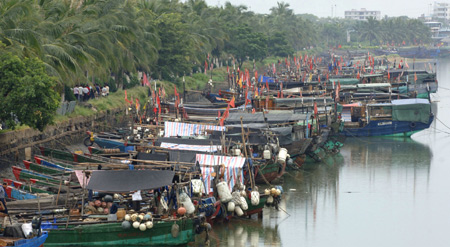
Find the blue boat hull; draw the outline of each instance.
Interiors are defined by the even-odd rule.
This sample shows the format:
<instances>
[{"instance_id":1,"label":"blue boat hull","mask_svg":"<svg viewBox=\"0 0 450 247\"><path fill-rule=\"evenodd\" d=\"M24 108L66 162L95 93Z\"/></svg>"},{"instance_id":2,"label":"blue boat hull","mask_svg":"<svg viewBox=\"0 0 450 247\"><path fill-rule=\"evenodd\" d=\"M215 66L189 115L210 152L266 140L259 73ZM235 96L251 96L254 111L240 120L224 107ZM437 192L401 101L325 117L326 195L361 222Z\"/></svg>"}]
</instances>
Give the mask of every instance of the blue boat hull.
<instances>
[{"instance_id":1,"label":"blue boat hull","mask_svg":"<svg viewBox=\"0 0 450 247\"><path fill-rule=\"evenodd\" d=\"M359 128L345 128L340 134L350 137L359 137L382 136L403 136L408 137L417 132L425 129L429 128L432 122L433 122L434 116L430 116L429 122L427 123L420 122L402 121L380 120L376 120L372 121L367 125L363 127Z\"/></svg>"},{"instance_id":2,"label":"blue boat hull","mask_svg":"<svg viewBox=\"0 0 450 247\"><path fill-rule=\"evenodd\" d=\"M129 150L134 150L134 146L124 146L126 145L122 142L116 140L100 138L96 137L95 139L94 137L94 141L99 147L108 149L112 149L119 148L122 153L126 153Z\"/></svg>"},{"instance_id":3,"label":"blue boat hull","mask_svg":"<svg viewBox=\"0 0 450 247\"><path fill-rule=\"evenodd\" d=\"M38 247L44 244L48 236L48 232L44 232L40 235L42 236L35 237L31 239L24 239L16 241L14 246L19 247Z\"/></svg>"}]
</instances>

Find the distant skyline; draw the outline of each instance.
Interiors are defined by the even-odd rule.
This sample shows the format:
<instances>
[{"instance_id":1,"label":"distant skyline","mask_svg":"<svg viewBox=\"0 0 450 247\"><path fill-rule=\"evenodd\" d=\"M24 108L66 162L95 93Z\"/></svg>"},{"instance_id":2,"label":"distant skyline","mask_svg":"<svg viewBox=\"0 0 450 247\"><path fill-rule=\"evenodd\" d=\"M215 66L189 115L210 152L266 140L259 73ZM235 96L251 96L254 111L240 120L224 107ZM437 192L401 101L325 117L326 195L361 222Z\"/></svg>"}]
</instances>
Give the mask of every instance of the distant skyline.
<instances>
[{"instance_id":1,"label":"distant skyline","mask_svg":"<svg viewBox=\"0 0 450 247\"><path fill-rule=\"evenodd\" d=\"M358 10L362 8L375 11L381 11L382 18L386 15L391 17L400 16L408 16L412 18L417 18L423 14L428 15L432 12L432 7L434 2L445 2L450 3L450 1L410 0L379 0L375 1L353 0L287 0L283 1L278 1L288 3L295 14L304 14L306 13L315 15L319 17L331 17L333 8L333 17L338 17L343 18L346 10L356 9ZM256 13L270 13L270 8L277 6L277 1L278 0L227 0L234 5L244 5L248 6L250 10ZM212 6L223 5L228 1L223 0L206 0L207 4Z\"/></svg>"}]
</instances>

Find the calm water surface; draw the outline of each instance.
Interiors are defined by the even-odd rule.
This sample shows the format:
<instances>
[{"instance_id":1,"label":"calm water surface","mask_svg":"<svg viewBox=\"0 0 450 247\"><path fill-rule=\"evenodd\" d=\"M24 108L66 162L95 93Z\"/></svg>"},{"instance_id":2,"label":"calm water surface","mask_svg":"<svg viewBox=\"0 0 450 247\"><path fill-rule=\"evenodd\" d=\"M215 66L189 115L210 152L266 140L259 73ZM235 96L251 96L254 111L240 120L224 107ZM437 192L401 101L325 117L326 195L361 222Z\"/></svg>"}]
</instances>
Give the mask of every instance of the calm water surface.
<instances>
[{"instance_id":1,"label":"calm water surface","mask_svg":"<svg viewBox=\"0 0 450 247\"><path fill-rule=\"evenodd\" d=\"M216 224L210 240L213 246L320 246L374 246L417 247L421 246L450 247L450 61L441 60L437 63L439 91L431 97L434 102L433 109L437 118L430 129L414 134L411 139L375 138L361 138L347 139L339 157L313 169L286 174L283 186L285 191L282 206L287 212L265 209L263 221L258 219L234 221L229 224Z\"/></svg>"}]
</instances>

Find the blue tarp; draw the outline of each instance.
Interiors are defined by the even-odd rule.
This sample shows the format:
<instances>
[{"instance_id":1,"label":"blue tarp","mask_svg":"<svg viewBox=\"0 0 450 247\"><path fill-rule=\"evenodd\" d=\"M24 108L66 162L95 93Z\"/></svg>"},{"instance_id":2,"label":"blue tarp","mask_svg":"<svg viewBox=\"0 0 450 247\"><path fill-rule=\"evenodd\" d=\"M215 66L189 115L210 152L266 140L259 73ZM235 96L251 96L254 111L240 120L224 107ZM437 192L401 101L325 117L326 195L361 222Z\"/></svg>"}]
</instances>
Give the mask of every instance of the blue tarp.
<instances>
[{"instance_id":1,"label":"blue tarp","mask_svg":"<svg viewBox=\"0 0 450 247\"><path fill-rule=\"evenodd\" d=\"M263 83L267 82L272 83L276 82L274 80L274 78L266 76L260 75L258 79L258 82L265 82Z\"/></svg>"}]
</instances>

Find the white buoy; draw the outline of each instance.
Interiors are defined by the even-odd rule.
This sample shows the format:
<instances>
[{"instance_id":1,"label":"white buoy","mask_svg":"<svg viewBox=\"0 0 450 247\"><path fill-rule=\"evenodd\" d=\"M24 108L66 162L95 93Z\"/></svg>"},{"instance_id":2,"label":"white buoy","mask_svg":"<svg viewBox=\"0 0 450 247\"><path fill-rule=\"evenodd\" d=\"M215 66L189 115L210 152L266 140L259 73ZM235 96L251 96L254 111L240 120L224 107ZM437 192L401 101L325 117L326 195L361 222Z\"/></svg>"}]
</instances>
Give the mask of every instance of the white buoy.
<instances>
[{"instance_id":1,"label":"white buoy","mask_svg":"<svg viewBox=\"0 0 450 247\"><path fill-rule=\"evenodd\" d=\"M145 231L147 229L146 224L143 223L139 225L139 229L142 231Z\"/></svg>"},{"instance_id":2,"label":"white buoy","mask_svg":"<svg viewBox=\"0 0 450 247\"><path fill-rule=\"evenodd\" d=\"M139 228L140 224L140 223L136 221L134 222L133 222L132 226L134 226L132 227L136 229Z\"/></svg>"},{"instance_id":3,"label":"white buoy","mask_svg":"<svg viewBox=\"0 0 450 247\"><path fill-rule=\"evenodd\" d=\"M126 222L127 221L130 221L131 220L131 216L128 214L126 214L124 218Z\"/></svg>"},{"instance_id":4,"label":"white buoy","mask_svg":"<svg viewBox=\"0 0 450 247\"><path fill-rule=\"evenodd\" d=\"M267 198L267 202L268 204L272 204L274 199L272 198L274 197L270 196Z\"/></svg>"},{"instance_id":5,"label":"white buoy","mask_svg":"<svg viewBox=\"0 0 450 247\"><path fill-rule=\"evenodd\" d=\"M243 208L241 209L245 211L248 210L248 205L245 198L241 196L240 198L241 204L240 202L240 207Z\"/></svg>"},{"instance_id":6,"label":"white buoy","mask_svg":"<svg viewBox=\"0 0 450 247\"><path fill-rule=\"evenodd\" d=\"M287 154L288 156L287 149L285 148L281 148L278 154L278 161L282 162L286 162Z\"/></svg>"},{"instance_id":7,"label":"white buoy","mask_svg":"<svg viewBox=\"0 0 450 247\"><path fill-rule=\"evenodd\" d=\"M234 212L235 208L235 203L233 201L229 201L231 202L228 202L227 209L227 211L232 212Z\"/></svg>"},{"instance_id":8,"label":"white buoy","mask_svg":"<svg viewBox=\"0 0 450 247\"><path fill-rule=\"evenodd\" d=\"M192 202L188 195L186 193L182 192L179 196L180 203L183 205L186 210L187 214L193 214L195 210L195 207Z\"/></svg>"},{"instance_id":9,"label":"white buoy","mask_svg":"<svg viewBox=\"0 0 450 247\"><path fill-rule=\"evenodd\" d=\"M153 222L151 221L149 221L145 223L147 229L151 229L153 226Z\"/></svg>"},{"instance_id":10,"label":"white buoy","mask_svg":"<svg viewBox=\"0 0 450 247\"><path fill-rule=\"evenodd\" d=\"M241 216L244 214L243 211L240 206L236 206L235 209L235 213L238 214L236 215L240 217Z\"/></svg>"},{"instance_id":11,"label":"white buoy","mask_svg":"<svg viewBox=\"0 0 450 247\"><path fill-rule=\"evenodd\" d=\"M252 191L251 194L251 204L255 206L259 204L260 200L260 195L258 191Z\"/></svg>"},{"instance_id":12,"label":"white buoy","mask_svg":"<svg viewBox=\"0 0 450 247\"><path fill-rule=\"evenodd\" d=\"M219 195L221 202L226 203L232 200L232 196L230 191L226 182L219 182L217 185L217 187Z\"/></svg>"}]
</instances>

